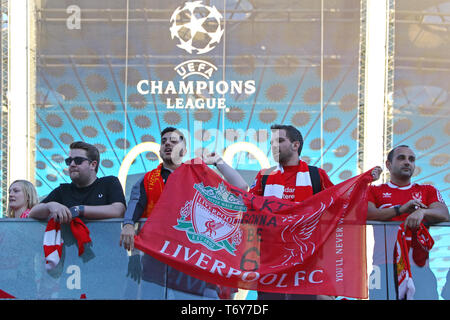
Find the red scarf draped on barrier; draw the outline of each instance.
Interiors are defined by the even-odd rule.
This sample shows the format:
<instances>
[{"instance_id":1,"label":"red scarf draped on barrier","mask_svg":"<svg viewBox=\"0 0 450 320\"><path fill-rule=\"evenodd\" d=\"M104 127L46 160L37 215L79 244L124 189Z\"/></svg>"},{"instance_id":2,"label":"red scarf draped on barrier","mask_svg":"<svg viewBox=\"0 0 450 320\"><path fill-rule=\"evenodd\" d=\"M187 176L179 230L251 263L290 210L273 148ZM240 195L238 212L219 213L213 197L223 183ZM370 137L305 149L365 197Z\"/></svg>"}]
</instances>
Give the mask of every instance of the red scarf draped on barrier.
<instances>
[{"instance_id":1,"label":"red scarf draped on barrier","mask_svg":"<svg viewBox=\"0 0 450 320\"><path fill-rule=\"evenodd\" d=\"M43 245L46 263L46 270L50 270L54 268L59 262L61 258L62 252L62 246L64 242L61 236L61 227L59 222L56 222L53 218L48 221L44 236ZM70 225L71 230L74 236L77 241L78 247L78 255L81 256L84 252L84 244L91 242L88 228L80 218L76 217L77 218L72 219Z\"/></svg>"},{"instance_id":2,"label":"red scarf draped on barrier","mask_svg":"<svg viewBox=\"0 0 450 320\"><path fill-rule=\"evenodd\" d=\"M199 160L195 159L184 164L170 175L162 194L152 213L135 239L135 247L173 267L196 278L219 285L252 290L287 293L335 295L367 299L366 249L365 226L367 210L367 188L372 179L369 171L323 191L300 203L269 197L256 196L236 188L226 182Z\"/></svg>"},{"instance_id":3,"label":"red scarf draped on barrier","mask_svg":"<svg viewBox=\"0 0 450 320\"><path fill-rule=\"evenodd\" d=\"M417 230L413 231L409 228L406 229L403 222L399 227L397 238L394 249L394 262L396 269L396 278L398 300L412 300L415 292L415 288L412 276L409 255L410 248L413 248L413 261L420 267L424 266L428 258L429 252L434 245L434 241L425 226L421 223Z\"/></svg>"}]
</instances>

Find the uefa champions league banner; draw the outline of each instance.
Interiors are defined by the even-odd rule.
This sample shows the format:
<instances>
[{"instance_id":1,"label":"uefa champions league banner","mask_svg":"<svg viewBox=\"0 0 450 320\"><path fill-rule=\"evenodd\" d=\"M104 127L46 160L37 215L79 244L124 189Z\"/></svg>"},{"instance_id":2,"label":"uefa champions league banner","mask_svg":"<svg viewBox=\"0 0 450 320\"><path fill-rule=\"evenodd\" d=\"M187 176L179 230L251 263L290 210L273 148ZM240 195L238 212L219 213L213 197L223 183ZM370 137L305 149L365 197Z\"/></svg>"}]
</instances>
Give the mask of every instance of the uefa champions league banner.
<instances>
[{"instance_id":1,"label":"uefa champions league banner","mask_svg":"<svg viewBox=\"0 0 450 320\"><path fill-rule=\"evenodd\" d=\"M365 227L367 207L367 190L372 178L369 171L323 191L300 203L291 202L273 197L256 196L229 185L198 158L184 164L170 175L160 198L139 234L135 237L135 247L179 270L202 280L221 286L272 292L303 294L320 294L361 298L367 298Z\"/></svg>"},{"instance_id":2,"label":"uefa champions league banner","mask_svg":"<svg viewBox=\"0 0 450 320\"><path fill-rule=\"evenodd\" d=\"M222 77L214 74L219 68L202 56L216 48L223 38L225 30L223 16L216 7L203 4L203 1L185 2L174 10L170 18L170 26L168 34L177 46L192 57L192 59L182 61L172 68L180 78L180 81L169 81L142 79L136 85L137 92L143 95L166 95L165 102L167 109L174 109L180 111L180 109L212 109L229 111L226 100L225 95L239 95L252 96L256 91L255 79L240 79L228 81L223 80L217 81L213 79Z\"/></svg>"}]
</instances>

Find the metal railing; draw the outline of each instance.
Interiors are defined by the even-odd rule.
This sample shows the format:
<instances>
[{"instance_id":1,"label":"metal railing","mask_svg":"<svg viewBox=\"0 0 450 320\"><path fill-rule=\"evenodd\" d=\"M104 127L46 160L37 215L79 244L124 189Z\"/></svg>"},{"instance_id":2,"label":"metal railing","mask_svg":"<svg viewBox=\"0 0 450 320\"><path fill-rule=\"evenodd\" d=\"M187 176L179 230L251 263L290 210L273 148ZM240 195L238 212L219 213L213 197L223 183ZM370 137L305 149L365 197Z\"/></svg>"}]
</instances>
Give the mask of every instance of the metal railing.
<instances>
[{"instance_id":1,"label":"metal railing","mask_svg":"<svg viewBox=\"0 0 450 320\"><path fill-rule=\"evenodd\" d=\"M47 222L28 219L0 219L0 290L20 299L79 299L85 297L89 299L216 299L228 297L226 292L220 291L214 286L186 275L138 251L129 254L124 248L119 246L119 238L122 219L87 221L92 243L86 247L83 255L78 257L78 248L68 225L62 225L62 234L64 244L60 263L52 271L46 271L43 249L43 237ZM430 227L430 232L436 244L430 252L428 262L423 268L413 267L413 277L416 288L416 299L450 299L450 223L442 223ZM368 231L373 228L375 242L368 241L369 250L374 252L374 264L372 265L372 255L368 254L370 299L395 299L395 291L392 261L393 240L397 232L398 223L368 222ZM254 299L256 295L250 291L246 299Z\"/></svg>"}]
</instances>

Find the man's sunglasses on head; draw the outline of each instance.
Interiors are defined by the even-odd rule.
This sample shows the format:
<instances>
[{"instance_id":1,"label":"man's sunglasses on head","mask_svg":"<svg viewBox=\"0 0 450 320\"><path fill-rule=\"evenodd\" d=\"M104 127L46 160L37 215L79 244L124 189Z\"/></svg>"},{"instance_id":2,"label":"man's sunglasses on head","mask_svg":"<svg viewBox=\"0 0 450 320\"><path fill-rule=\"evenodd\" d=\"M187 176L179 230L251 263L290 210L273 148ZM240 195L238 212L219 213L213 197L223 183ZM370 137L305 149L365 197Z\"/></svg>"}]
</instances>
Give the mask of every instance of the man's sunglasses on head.
<instances>
[{"instance_id":1,"label":"man's sunglasses on head","mask_svg":"<svg viewBox=\"0 0 450 320\"><path fill-rule=\"evenodd\" d=\"M75 163L75 165L79 165L83 163L86 160L90 162L92 162L93 161L87 158L83 157L76 156L78 157L69 157L65 159L65 162L67 166L70 166L73 160Z\"/></svg>"}]
</instances>

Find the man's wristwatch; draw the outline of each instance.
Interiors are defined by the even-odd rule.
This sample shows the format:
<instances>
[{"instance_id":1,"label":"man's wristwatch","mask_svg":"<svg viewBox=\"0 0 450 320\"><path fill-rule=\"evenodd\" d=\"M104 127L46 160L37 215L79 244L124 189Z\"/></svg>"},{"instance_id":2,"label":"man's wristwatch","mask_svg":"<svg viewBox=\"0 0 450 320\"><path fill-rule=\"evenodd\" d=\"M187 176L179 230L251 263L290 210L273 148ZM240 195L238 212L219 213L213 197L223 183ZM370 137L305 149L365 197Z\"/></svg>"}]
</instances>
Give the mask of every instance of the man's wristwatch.
<instances>
[{"instance_id":1,"label":"man's wristwatch","mask_svg":"<svg viewBox=\"0 0 450 320\"><path fill-rule=\"evenodd\" d=\"M393 207L395 211L395 215L397 216L401 215L400 209L401 205L396 205Z\"/></svg>"},{"instance_id":2,"label":"man's wristwatch","mask_svg":"<svg viewBox=\"0 0 450 320\"><path fill-rule=\"evenodd\" d=\"M73 218L79 217L80 218L84 216L84 205L80 205L78 206L74 206L69 209L72 215L72 219Z\"/></svg>"},{"instance_id":3,"label":"man's wristwatch","mask_svg":"<svg viewBox=\"0 0 450 320\"><path fill-rule=\"evenodd\" d=\"M85 207L84 205L80 205L78 206L79 212L79 217L81 217L79 218L84 217L84 213Z\"/></svg>"}]
</instances>

